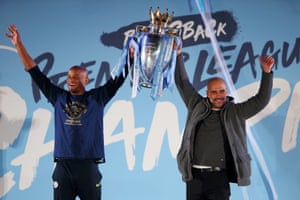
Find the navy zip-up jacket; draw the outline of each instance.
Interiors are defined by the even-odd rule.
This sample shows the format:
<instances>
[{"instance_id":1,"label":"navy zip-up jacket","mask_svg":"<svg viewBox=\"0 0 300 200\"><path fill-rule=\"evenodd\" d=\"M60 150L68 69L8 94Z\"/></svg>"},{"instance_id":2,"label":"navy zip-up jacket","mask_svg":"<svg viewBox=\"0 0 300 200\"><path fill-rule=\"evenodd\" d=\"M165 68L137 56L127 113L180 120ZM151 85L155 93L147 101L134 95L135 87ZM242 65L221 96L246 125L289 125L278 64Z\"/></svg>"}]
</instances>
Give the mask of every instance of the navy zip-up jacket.
<instances>
[{"instance_id":1,"label":"navy zip-up jacket","mask_svg":"<svg viewBox=\"0 0 300 200\"><path fill-rule=\"evenodd\" d=\"M262 72L262 77L259 89L256 95L241 103L234 103L232 98L228 97L227 101L221 111L221 120L227 136L233 159L234 165L231 169L227 169L230 182L234 182L241 186L245 186L250 184L251 168L250 164L251 158L248 152L246 137L246 120L262 110L268 103L271 97L273 81L273 73L268 73ZM175 76L175 82L178 90L188 110L188 114L186 122L181 145L177 156L177 160L179 171L181 172L183 181L189 181L193 179L192 173L193 149L194 140L196 132L196 128L199 123L207 117L211 110L211 106L207 97L203 97L194 89L189 80L184 65L183 56L178 56L176 61Z\"/></svg>"}]
</instances>

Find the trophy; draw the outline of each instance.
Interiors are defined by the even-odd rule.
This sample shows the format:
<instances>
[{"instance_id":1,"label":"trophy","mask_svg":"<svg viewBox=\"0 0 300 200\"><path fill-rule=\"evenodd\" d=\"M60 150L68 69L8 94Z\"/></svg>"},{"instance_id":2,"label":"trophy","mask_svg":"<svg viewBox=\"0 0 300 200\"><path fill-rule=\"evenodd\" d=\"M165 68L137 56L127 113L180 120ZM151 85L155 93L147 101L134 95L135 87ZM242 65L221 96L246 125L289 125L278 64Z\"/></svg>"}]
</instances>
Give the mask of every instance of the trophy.
<instances>
[{"instance_id":1,"label":"trophy","mask_svg":"<svg viewBox=\"0 0 300 200\"><path fill-rule=\"evenodd\" d=\"M174 81L174 73L176 61L176 57L177 49L174 49L174 42L176 42L178 48L181 42L180 38L181 30L178 28L172 28L167 26L174 15L174 11L170 17L167 10L162 14L158 6L154 13L151 6L149 10L150 20L149 26L137 25L133 36L128 38L125 48L127 52L124 53L128 55L128 49L133 45L134 51L134 62L131 67L131 72L130 72L132 88L132 98L136 97L138 91L142 88L151 88L151 97L154 99L161 96L163 89L171 87Z\"/></svg>"},{"instance_id":2,"label":"trophy","mask_svg":"<svg viewBox=\"0 0 300 200\"><path fill-rule=\"evenodd\" d=\"M170 17L167 10L162 14L158 6L155 12L152 11L152 7L151 6L149 12L150 18L150 24L147 26L137 25L134 37L133 37L136 42L136 46L138 51L137 56L137 60L132 74L136 75L132 78L133 86L133 96L135 96L135 89L141 89L139 87L152 88L151 95L154 99L161 96L163 89L170 86L173 80L175 64L176 60L176 51L173 47L175 42L179 42L180 41L179 37L181 32L180 29L173 28L167 27L168 23L174 15L174 11Z\"/></svg>"}]
</instances>

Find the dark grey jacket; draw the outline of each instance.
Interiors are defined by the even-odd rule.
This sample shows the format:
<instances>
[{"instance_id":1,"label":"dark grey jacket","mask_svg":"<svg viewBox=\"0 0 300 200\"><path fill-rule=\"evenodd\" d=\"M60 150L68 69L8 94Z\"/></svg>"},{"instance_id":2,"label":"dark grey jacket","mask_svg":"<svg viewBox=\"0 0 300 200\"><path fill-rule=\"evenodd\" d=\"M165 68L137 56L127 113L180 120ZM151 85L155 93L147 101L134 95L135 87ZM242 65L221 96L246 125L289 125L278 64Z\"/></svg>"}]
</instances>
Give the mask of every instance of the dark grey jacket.
<instances>
[{"instance_id":1,"label":"dark grey jacket","mask_svg":"<svg viewBox=\"0 0 300 200\"><path fill-rule=\"evenodd\" d=\"M227 135L234 162L233 171L229 171L229 181L237 183L241 186L245 186L250 184L250 179L251 171L250 164L251 158L248 152L246 138L246 119L247 119L253 116L265 107L268 103L271 97L273 81L273 73L267 73L263 72L259 90L256 95L241 103L234 103L232 98L228 97L228 99L221 111L221 117L224 128ZM208 98L202 96L194 89L189 80L184 65L183 56L178 56L176 61L175 80L177 88L188 110L188 114L181 145L177 157L177 161L180 173L181 172L183 181L189 181L193 179L191 171L192 167L194 138L196 131L196 127L201 121L207 117L211 110Z\"/></svg>"}]
</instances>

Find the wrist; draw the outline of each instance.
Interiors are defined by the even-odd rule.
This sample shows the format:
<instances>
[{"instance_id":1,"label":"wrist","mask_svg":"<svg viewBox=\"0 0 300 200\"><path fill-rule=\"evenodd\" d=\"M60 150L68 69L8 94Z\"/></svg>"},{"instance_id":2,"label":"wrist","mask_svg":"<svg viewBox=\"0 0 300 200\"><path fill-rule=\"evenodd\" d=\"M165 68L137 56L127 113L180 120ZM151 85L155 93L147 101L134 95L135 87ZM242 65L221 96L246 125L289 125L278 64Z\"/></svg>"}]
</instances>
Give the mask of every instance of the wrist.
<instances>
[{"instance_id":1,"label":"wrist","mask_svg":"<svg viewBox=\"0 0 300 200\"><path fill-rule=\"evenodd\" d=\"M177 57L182 55L182 51L180 50L178 50L177 53Z\"/></svg>"},{"instance_id":2,"label":"wrist","mask_svg":"<svg viewBox=\"0 0 300 200\"><path fill-rule=\"evenodd\" d=\"M17 42L13 43L16 48L17 48L21 46L22 46L22 42L20 41L15 41Z\"/></svg>"}]
</instances>

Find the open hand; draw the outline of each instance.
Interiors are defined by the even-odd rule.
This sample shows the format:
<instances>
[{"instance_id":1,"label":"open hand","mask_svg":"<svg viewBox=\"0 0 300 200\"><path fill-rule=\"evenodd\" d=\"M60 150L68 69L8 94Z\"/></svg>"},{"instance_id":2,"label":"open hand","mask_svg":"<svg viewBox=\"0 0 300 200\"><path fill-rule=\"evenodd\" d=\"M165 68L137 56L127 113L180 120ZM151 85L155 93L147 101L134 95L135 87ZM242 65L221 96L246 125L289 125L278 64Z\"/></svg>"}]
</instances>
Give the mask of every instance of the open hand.
<instances>
[{"instance_id":1,"label":"open hand","mask_svg":"<svg viewBox=\"0 0 300 200\"><path fill-rule=\"evenodd\" d=\"M11 40L12 44L16 46L19 41L20 43L20 36L16 26L14 25L10 25L8 28L9 33L6 33L6 36Z\"/></svg>"}]
</instances>

